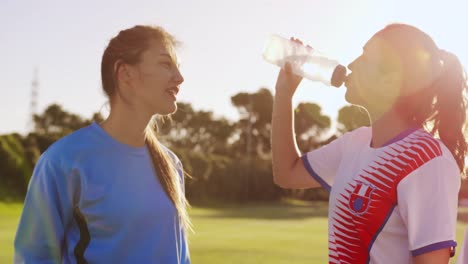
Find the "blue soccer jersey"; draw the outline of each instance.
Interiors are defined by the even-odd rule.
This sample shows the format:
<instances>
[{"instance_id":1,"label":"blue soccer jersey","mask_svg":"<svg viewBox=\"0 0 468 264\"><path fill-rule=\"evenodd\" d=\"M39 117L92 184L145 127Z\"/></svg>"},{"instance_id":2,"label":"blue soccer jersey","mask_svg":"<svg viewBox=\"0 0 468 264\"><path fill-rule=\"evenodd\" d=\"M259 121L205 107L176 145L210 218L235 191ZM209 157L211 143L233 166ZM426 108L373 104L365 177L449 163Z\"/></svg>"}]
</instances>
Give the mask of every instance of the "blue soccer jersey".
<instances>
[{"instance_id":1,"label":"blue soccer jersey","mask_svg":"<svg viewBox=\"0 0 468 264\"><path fill-rule=\"evenodd\" d=\"M36 166L30 182L15 241L15 263L184 263L190 263L186 239L177 211L157 179L149 151L146 147L137 148L122 144L111 138L98 124L94 124L79 130L53 144L41 157ZM174 154L170 153L176 164L182 183L183 177L181 164Z\"/></svg>"}]
</instances>

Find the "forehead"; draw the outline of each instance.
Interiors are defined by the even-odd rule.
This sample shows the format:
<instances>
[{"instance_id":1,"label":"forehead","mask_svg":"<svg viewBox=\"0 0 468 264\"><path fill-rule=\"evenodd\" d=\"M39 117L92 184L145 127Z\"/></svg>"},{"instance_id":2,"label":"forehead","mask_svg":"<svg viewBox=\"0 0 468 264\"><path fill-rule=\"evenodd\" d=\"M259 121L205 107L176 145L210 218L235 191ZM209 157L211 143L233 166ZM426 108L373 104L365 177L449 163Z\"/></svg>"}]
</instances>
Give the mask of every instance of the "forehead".
<instances>
[{"instance_id":1,"label":"forehead","mask_svg":"<svg viewBox=\"0 0 468 264\"><path fill-rule=\"evenodd\" d=\"M374 36L370 39L369 39L367 43L363 46L364 51L375 52L384 52L385 50L389 50L391 47L390 43L386 40L383 38L379 36Z\"/></svg>"},{"instance_id":2,"label":"forehead","mask_svg":"<svg viewBox=\"0 0 468 264\"><path fill-rule=\"evenodd\" d=\"M434 56L431 53L423 44L415 40L412 36L398 30L392 30L374 35L366 44L364 47L365 52L374 54L382 58L386 58L392 60L398 59L404 61L404 63L408 63L412 64L416 63L418 67L423 66L430 63Z\"/></svg>"},{"instance_id":3,"label":"forehead","mask_svg":"<svg viewBox=\"0 0 468 264\"><path fill-rule=\"evenodd\" d=\"M142 57L143 60L155 60L163 58L167 58L173 60L175 63L177 60L177 58L174 47L171 44L160 41L152 40L154 41L150 41L148 48L143 52Z\"/></svg>"},{"instance_id":4,"label":"forehead","mask_svg":"<svg viewBox=\"0 0 468 264\"><path fill-rule=\"evenodd\" d=\"M374 35L364 46L363 48L365 56L375 57L382 61L393 61L402 59L404 55L401 49L390 40L384 37L378 35Z\"/></svg>"}]
</instances>

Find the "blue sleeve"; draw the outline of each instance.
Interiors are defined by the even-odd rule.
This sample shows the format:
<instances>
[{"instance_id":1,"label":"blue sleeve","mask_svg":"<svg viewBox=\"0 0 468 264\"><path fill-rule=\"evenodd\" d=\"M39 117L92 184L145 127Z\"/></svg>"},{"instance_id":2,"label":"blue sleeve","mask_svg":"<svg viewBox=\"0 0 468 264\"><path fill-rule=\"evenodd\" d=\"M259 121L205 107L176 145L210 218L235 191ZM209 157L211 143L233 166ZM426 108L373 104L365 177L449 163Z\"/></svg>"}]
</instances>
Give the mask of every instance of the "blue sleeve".
<instances>
[{"instance_id":1,"label":"blue sleeve","mask_svg":"<svg viewBox=\"0 0 468 264\"><path fill-rule=\"evenodd\" d=\"M166 151L167 153L170 157L171 158L178 175L179 175L180 179L180 182L183 193L185 194L185 178L184 180L185 175L184 173L183 166L180 160L175 153L163 145L161 145Z\"/></svg>"},{"instance_id":2,"label":"blue sleeve","mask_svg":"<svg viewBox=\"0 0 468 264\"><path fill-rule=\"evenodd\" d=\"M190 253L188 245L188 239L187 241L186 231L184 231L181 227L181 244L182 242L181 255L182 256L181 260L183 264L190 264L191 262L190 257ZM180 160L175 154L171 152L173 159L174 157L177 172L180 178L181 186L182 190L185 196L185 176L183 166Z\"/></svg>"},{"instance_id":3,"label":"blue sleeve","mask_svg":"<svg viewBox=\"0 0 468 264\"><path fill-rule=\"evenodd\" d=\"M189 264L191 263L187 237L186 232L189 232L184 230L183 229L181 225L180 227L180 236L181 250L180 254L181 258L181 262L179 262L185 264ZM180 160L173 152L169 151L170 154L173 159L175 166L175 168L180 179L181 188L183 192L184 197L185 195L185 183L183 166Z\"/></svg>"},{"instance_id":4,"label":"blue sleeve","mask_svg":"<svg viewBox=\"0 0 468 264\"><path fill-rule=\"evenodd\" d=\"M30 181L14 243L15 250L14 263L62 263L62 252L64 249L64 235L66 228L70 223L72 219L72 187L66 176L53 164L42 155L35 168Z\"/></svg>"}]
</instances>

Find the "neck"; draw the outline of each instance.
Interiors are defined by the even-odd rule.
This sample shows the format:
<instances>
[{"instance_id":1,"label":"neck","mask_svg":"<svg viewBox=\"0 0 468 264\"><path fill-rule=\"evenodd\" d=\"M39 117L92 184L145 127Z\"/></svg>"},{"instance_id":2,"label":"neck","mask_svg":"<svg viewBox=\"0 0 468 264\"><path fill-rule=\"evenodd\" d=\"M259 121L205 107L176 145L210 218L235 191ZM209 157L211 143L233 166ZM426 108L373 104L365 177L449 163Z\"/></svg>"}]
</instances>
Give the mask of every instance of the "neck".
<instances>
[{"instance_id":1,"label":"neck","mask_svg":"<svg viewBox=\"0 0 468 264\"><path fill-rule=\"evenodd\" d=\"M152 116L151 114L141 114L137 109L128 107L121 104L116 104L111 106L111 109L109 117L101 123L101 127L113 138L121 143L134 147L143 147L145 144L145 129L150 121Z\"/></svg>"},{"instance_id":2,"label":"neck","mask_svg":"<svg viewBox=\"0 0 468 264\"><path fill-rule=\"evenodd\" d=\"M404 131L413 127L399 118L398 114L393 111L388 111L388 112L374 119L371 114L371 120L372 136L371 147L377 148L382 146L391 140Z\"/></svg>"}]
</instances>

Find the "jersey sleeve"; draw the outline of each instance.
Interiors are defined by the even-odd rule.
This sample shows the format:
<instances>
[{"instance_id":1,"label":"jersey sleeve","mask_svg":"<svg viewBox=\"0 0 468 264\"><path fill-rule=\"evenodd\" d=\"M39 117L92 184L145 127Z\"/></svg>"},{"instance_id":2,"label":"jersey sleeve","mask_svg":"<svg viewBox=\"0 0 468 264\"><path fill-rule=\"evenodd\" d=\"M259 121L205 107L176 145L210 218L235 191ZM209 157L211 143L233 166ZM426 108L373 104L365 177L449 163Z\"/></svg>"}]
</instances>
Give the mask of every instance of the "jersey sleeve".
<instances>
[{"instance_id":1,"label":"jersey sleeve","mask_svg":"<svg viewBox=\"0 0 468 264\"><path fill-rule=\"evenodd\" d=\"M320 183L320 185L328 191L330 191L335 179L336 174L348 141L350 138L352 132L348 132L326 145L314 150L307 153L302 156L302 159L305 167L309 173L314 179Z\"/></svg>"},{"instance_id":2,"label":"jersey sleeve","mask_svg":"<svg viewBox=\"0 0 468 264\"><path fill-rule=\"evenodd\" d=\"M398 204L401 216L408 230L409 248L413 256L416 256L436 250L444 248L452 248L452 257L456 246L456 228L458 197L461 181L460 175L457 164L453 160L444 156L440 156L428 162L413 172L400 182L397 188Z\"/></svg>"},{"instance_id":3,"label":"jersey sleeve","mask_svg":"<svg viewBox=\"0 0 468 264\"><path fill-rule=\"evenodd\" d=\"M39 160L35 168L29 184L14 243L15 250L14 259L14 263L62 263L62 252L64 244L64 231L66 227L72 219L72 192L70 183L57 167L51 162L43 156Z\"/></svg>"},{"instance_id":4,"label":"jersey sleeve","mask_svg":"<svg viewBox=\"0 0 468 264\"><path fill-rule=\"evenodd\" d=\"M181 185L181 187L184 193L185 193L185 176L183 166L181 161L177 155L172 151L168 148L166 146L162 145L162 146L171 159L178 176L179 176L179 181Z\"/></svg>"},{"instance_id":5,"label":"jersey sleeve","mask_svg":"<svg viewBox=\"0 0 468 264\"><path fill-rule=\"evenodd\" d=\"M183 167L182 163L178 157L176 155L176 169L178 174L180 178L181 187L184 193L185 193L185 180L184 176L185 176Z\"/></svg>"}]
</instances>

